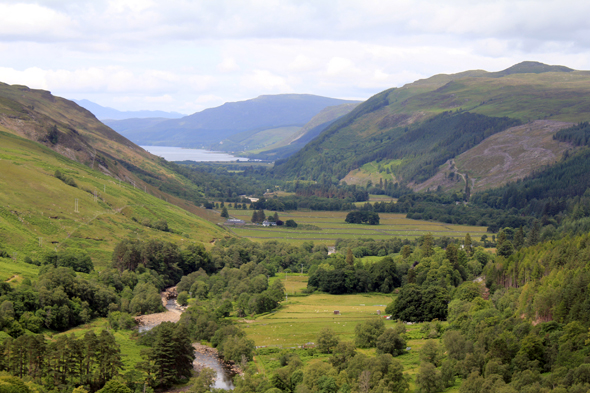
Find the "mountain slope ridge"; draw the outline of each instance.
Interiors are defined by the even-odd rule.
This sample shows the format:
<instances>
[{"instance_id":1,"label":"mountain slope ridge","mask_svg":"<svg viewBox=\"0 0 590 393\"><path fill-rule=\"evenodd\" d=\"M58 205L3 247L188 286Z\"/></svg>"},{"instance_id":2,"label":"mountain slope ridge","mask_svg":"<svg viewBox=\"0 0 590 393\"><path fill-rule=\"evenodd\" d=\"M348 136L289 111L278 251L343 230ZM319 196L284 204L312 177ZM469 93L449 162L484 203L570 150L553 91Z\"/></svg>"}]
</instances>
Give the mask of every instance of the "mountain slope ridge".
<instances>
[{"instance_id":1,"label":"mountain slope ridge","mask_svg":"<svg viewBox=\"0 0 590 393\"><path fill-rule=\"evenodd\" d=\"M137 143L144 145L157 145L187 147L199 147L219 149L223 149L223 145L219 143L233 135L248 131L265 130L289 126L303 126L324 108L345 103L352 103L358 101L343 100L307 94L281 94L279 95L263 95L253 99L235 102L229 102L215 108L209 108L180 119L163 121L151 127L143 129L126 130L122 133Z\"/></svg>"},{"instance_id":2,"label":"mountain slope ridge","mask_svg":"<svg viewBox=\"0 0 590 393\"><path fill-rule=\"evenodd\" d=\"M275 167L275 174L280 177L294 177L310 180L335 182L342 179L350 172L369 162L386 158L378 153L385 143L393 149L405 151L404 160L396 169L395 177L404 184L421 183L427 179L407 171L409 167L420 164L416 157L418 145L403 147L391 143L398 137L401 144L404 139L401 135L407 132L417 132L443 113L470 113L485 117L489 121L504 118L523 123L543 119L573 123L590 119L590 72L578 71L562 66L551 66L536 62L522 62L502 71L492 73L480 70L470 71L450 75L440 74L396 88L387 89L375 95L329 127L314 140L286 161L278 161ZM435 137L437 130L432 130L432 145L437 144L437 151L445 150L446 144ZM466 146L453 154L460 154L467 150Z\"/></svg>"}]
</instances>

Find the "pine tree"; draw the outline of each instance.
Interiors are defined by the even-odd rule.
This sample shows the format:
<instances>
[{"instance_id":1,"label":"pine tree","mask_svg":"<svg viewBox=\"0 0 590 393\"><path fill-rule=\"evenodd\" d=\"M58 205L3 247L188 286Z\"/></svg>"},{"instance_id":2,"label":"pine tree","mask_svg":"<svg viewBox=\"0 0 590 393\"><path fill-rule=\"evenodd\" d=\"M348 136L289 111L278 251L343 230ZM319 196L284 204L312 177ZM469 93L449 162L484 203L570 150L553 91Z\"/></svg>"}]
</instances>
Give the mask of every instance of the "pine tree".
<instances>
[{"instance_id":1,"label":"pine tree","mask_svg":"<svg viewBox=\"0 0 590 393\"><path fill-rule=\"evenodd\" d=\"M524 244L524 231L522 226L520 226L520 227L516 233L515 232L514 241L514 247L516 250L520 250Z\"/></svg>"},{"instance_id":2,"label":"pine tree","mask_svg":"<svg viewBox=\"0 0 590 393\"><path fill-rule=\"evenodd\" d=\"M184 325L180 324L177 324L173 335L173 341L175 349L176 358L175 359L175 368L178 379L188 379L191 377L193 366L193 362L195 358L194 351L188 331Z\"/></svg>"},{"instance_id":3,"label":"pine tree","mask_svg":"<svg viewBox=\"0 0 590 393\"><path fill-rule=\"evenodd\" d=\"M229 216L228 209L224 206L221 213L221 217L228 218L229 218Z\"/></svg>"},{"instance_id":4,"label":"pine tree","mask_svg":"<svg viewBox=\"0 0 590 393\"><path fill-rule=\"evenodd\" d=\"M99 375L99 380L102 385L114 377L123 367L119 345L117 344L113 335L106 330L102 330L98 338L98 353Z\"/></svg>"},{"instance_id":5,"label":"pine tree","mask_svg":"<svg viewBox=\"0 0 590 393\"><path fill-rule=\"evenodd\" d=\"M266 220L266 216L263 209L260 209L258 212L258 222L262 222Z\"/></svg>"},{"instance_id":6,"label":"pine tree","mask_svg":"<svg viewBox=\"0 0 590 393\"><path fill-rule=\"evenodd\" d=\"M531 229L528 234L526 241L526 246L531 246L535 245L539 242L540 232L540 225L538 221L539 220L535 220Z\"/></svg>"},{"instance_id":7,"label":"pine tree","mask_svg":"<svg viewBox=\"0 0 590 393\"><path fill-rule=\"evenodd\" d=\"M349 266L353 266L354 262L354 257L351 249L349 247L347 250L346 260L346 264Z\"/></svg>"},{"instance_id":8,"label":"pine tree","mask_svg":"<svg viewBox=\"0 0 590 393\"><path fill-rule=\"evenodd\" d=\"M252 215L251 222L254 223L258 223L259 221L258 216L258 212L256 211L254 211Z\"/></svg>"},{"instance_id":9,"label":"pine tree","mask_svg":"<svg viewBox=\"0 0 590 393\"><path fill-rule=\"evenodd\" d=\"M429 234L424 235L422 246L422 251L424 256L427 257L434 255L434 241L433 237L431 233L427 233Z\"/></svg>"},{"instance_id":10,"label":"pine tree","mask_svg":"<svg viewBox=\"0 0 590 393\"><path fill-rule=\"evenodd\" d=\"M177 377L177 374L175 370L176 363L176 359L174 339L174 323L170 322L163 322L158 326L155 340L152 346L152 351L150 354L151 360L154 364L156 370L155 375L155 379L157 387L169 387L174 383Z\"/></svg>"},{"instance_id":11,"label":"pine tree","mask_svg":"<svg viewBox=\"0 0 590 393\"><path fill-rule=\"evenodd\" d=\"M502 245L505 240L506 242L506 235L504 231L505 230L500 230L496 239L497 246L496 246L498 250Z\"/></svg>"},{"instance_id":12,"label":"pine tree","mask_svg":"<svg viewBox=\"0 0 590 393\"><path fill-rule=\"evenodd\" d=\"M410 246L406 244L406 245L403 246L401 252L403 258L406 259L410 256L412 251Z\"/></svg>"},{"instance_id":13,"label":"pine tree","mask_svg":"<svg viewBox=\"0 0 590 393\"><path fill-rule=\"evenodd\" d=\"M467 233L464 240L464 247L466 252L470 255L471 255L473 251L472 246L472 241L469 233Z\"/></svg>"}]
</instances>

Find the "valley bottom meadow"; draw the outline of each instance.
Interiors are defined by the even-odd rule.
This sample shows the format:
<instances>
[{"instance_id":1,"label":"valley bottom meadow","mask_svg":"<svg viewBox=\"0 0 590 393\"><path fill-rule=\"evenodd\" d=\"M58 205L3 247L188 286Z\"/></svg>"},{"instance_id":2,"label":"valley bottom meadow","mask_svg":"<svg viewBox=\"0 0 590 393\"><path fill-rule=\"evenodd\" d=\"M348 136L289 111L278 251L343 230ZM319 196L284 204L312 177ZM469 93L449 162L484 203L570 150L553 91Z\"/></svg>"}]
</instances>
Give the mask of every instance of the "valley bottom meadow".
<instances>
[{"instance_id":1,"label":"valley bottom meadow","mask_svg":"<svg viewBox=\"0 0 590 393\"><path fill-rule=\"evenodd\" d=\"M395 295L377 293L346 295L334 295L322 293L304 296L301 292L307 285L308 276L299 274L280 274L270 280L281 280L285 286L288 299L274 312L259 316L255 319L239 319L240 325L257 347L254 361L259 372L264 374L271 373L276 369L281 367L279 359L283 351L295 351L305 364L327 361L331 355L321 354L317 351L310 351L301 347L313 347L317 336L322 329L328 327L332 329L341 341L354 341L355 326L371 318L384 318L386 306L395 299ZM420 366L420 350L427 341L421 329L423 324L407 325L407 345L410 349L404 354L395 358L403 364L405 374L410 376L410 392L415 388L415 376ZM370 356L376 355L376 349L356 349L360 352ZM444 392L457 392L461 383L458 378L455 384ZM385 320L385 327L392 327L397 321ZM382 315L377 315L380 309Z\"/></svg>"},{"instance_id":2,"label":"valley bottom meadow","mask_svg":"<svg viewBox=\"0 0 590 393\"><path fill-rule=\"evenodd\" d=\"M279 217L282 221L293 220L298 224L299 228L277 227L267 227L251 224L252 210L228 209L230 216L245 221L247 225L239 226L225 226L234 234L256 241L278 240L298 245L310 241L330 246L334 245L337 239L371 238L375 240L384 240L396 237L411 240L429 233L436 237L464 238L466 233L470 234L472 239L479 240L487 231L487 227L449 224L429 221L408 219L405 214L379 213L380 219L380 225L349 224L344 221L348 212L335 211L297 211L279 212ZM270 211L265 211L266 217L275 213Z\"/></svg>"}]
</instances>

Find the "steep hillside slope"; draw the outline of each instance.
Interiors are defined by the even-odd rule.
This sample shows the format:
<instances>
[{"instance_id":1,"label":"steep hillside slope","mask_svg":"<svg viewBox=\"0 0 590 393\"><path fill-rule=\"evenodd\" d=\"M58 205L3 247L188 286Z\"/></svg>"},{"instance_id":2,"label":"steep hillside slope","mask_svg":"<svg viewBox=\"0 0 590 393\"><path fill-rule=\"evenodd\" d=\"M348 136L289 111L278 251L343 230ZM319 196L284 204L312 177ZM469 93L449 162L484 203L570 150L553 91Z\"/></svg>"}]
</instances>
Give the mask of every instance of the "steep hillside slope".
<instances>
[{"instance_id":1,"label":"steep hillside slope","mask_svg":"<svg viewBox=\"0 0 590 393\"><path fill-rule=\"evenodd\" d=\"M154 145L192 147L213 147L217 149L225 149L221 142L235 134L296 126L300 127L304 125L323 109L329 106L355 102L304 94L284 94L282 95L264 95L254 99L243 101L226 103L219 107L207 109L180 119L162 122L152 127L124 131L124 135L140 145Z\"/></svg>"},{"instance_id":2,"label":"steep hillside slope","mask_svg":"<svg viewBox=\"0 0 590 393\"><path fill-rule=\"evenodd\" d=\"M404 183L420 184L436 174L440 166L470 149L492 135L530 121L547 119L566 122L577 122L590 119L590 72L573 70L562 66L551 66L534 62L523 62L500 72L470 71L452 75L438 75L397 88L386 90L374 96L337 121L304 148L287 160L276 162L275 173L279 176L334 182L343 179L351 172L370 162L389 163L393 160L398 160L392 169L394 177Z\"/></svg>"},{"instance_id":3,"label":"steep hillside slope","mask_svg":"<svg viewBox=\"0 0 590 393\"><path fill-rule=\"evenodd\" d=\"M470 181L470 186L475 192L503 185L507 182L522 179L539 168L556 163L562 156L564 152L572 148L571 144L552 139L556 132L573 124L548 120L538 120L519 126L510 128L486 139L479 144L446 163L439 170L437 174L427 181L413 186L416 191L420 191L429 189L434 190L440 185L445 189L464 189L464 176L468 174Z\"/></svg>"},{"instance_id":4,"label":"steep hillside slope","mask_svg":"<svg viewBox=\"0 0 590 393\"><path fill-rule=\"evenodd\" d=\"M192 201L199 201L202 194L199 188L165 166L161 159L152 155L97 120L93 114L71 101L53 95L48 91L30 89L24 86L0 84L0 125L8 132L40 143L69 158L113 177L148 190L157 196L165 197L167 192L186 197ZM188 203L178 201L183 206Z\"/></svg>"},{"instance_id":5,"label":"steep hillside slope","mask_svg":"<svg viewBox=\"0 0 590 393\"><path fill-rule=\"evenodd\" d=\"M19 255L36 256L53 249L79 248L87 251L99 268L107 265L116 244L123 239L143 239L155 238L173 241L177 243L199 242L210 243L213 239L228 236L227 232L187 211L167 202L165 195L161 198L150 194L149 189L128 184L61 155L39 143L8 133L4 127L0 127L0 248L19 261ZM168 231L157 230L154 224L162 219L167 223ZM168 201L183 205L179 199L168 197ZM61 181L56 175L56 170L61 174Z\"/></svg>"}]
</instances>

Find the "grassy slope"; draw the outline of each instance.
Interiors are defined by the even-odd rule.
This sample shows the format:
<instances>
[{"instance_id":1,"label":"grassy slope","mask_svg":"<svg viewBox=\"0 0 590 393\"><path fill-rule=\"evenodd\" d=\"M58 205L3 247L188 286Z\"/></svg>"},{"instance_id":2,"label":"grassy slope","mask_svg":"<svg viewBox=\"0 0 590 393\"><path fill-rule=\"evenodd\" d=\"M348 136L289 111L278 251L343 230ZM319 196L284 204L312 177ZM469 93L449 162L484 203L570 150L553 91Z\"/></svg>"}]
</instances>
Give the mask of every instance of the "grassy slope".
<instances>
[{"instance_id":1,"label":"grassy slope","mask_svg":"<svg viewBox=\"0 0 590 393\"><path fill-rule=\"evenodd\" d=\"M11 253L18 253L18 261L25 255L36 256L49 249L75 247L87 250L99 268L106 265L117 242L124 238L137 238L141 239L156 238L173 241L180 244L195 241L209 243L212 239L230 235L217 226L159 198L123 182L119 183L107 175L64 157L41 145L0 131L0 233L0 247ZM132 220L133 216L140 222L145 218L152 220L165 219L174 233L157 231ZM70 187L53 176L57 169L77 182L78 188ZM79 199L79 213L74 212L75 199ZM96 190L100 199L95 203L92 194Z\"/></svg>"},{"instance_id":2,"label":"grassy slope","mask_svg":"<svg viewBox=\"0 0 590 393\"><path fill-rule=\"evenodd\" d=\"M146 187L150 192L194 213L198 212L193 205L177 198L171 197L161 190L142 181L139 175L148 176L174 188L183 189L194 195L202 195L201 190L186 179L171 171L163 165L161 159L147 152L100 122L90 112L71 101L55 96L46 91L30 89L24 86L0 84L0 124L2 130L40 143L65 156L111 176L115 179L137 184L141 188ZM56 140L50 141L49 133L54 127L57 132Z\"/></svg>"}]
</instances>

